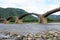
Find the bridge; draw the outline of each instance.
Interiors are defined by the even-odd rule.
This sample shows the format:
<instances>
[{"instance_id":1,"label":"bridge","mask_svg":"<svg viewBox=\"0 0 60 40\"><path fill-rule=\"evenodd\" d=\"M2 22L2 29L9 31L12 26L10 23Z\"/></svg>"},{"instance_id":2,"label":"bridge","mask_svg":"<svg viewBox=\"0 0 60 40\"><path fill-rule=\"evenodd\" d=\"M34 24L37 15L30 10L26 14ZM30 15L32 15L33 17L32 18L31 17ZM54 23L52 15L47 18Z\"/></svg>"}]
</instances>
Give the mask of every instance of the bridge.
<instances>
[{"instance_id":1,"label":"bridge","mask_svg":"<svg viewBox=\"0 0 60 40\"><path fill-rule=\"evenodd\" d=\"M9 17L5 20L4 21L5 24L9 24L10 21L8 21L12 18L15 18L15 22L16 24L20 24L24 22L22 22L22 18L24 18L26 16L31 15L35 15L39 17L39 21L37 22L40 22L40 14L32 13L27 13L25 14L24 14L20 16L16 17L18 16L13 16Z\"/></svg>"},{"instance_id":2,"label":"bridge","mask_svg":"<svg viewBox=\"0 0 60 40\"><path fill-rule=\"evenodd\" d=\"M56 8L52 10L48 11L42 15L34 13L30 13L24 14L18 17L17 16L11 17L9 17L6 19L4 21L5 24L9 24L9 20L12 18L15 18L15 22L16 24L20 24L23 23L22 20L22 18L28 15L34 15L38 16L39 19L38 20L39 23L45 24L49 23L47 21L47 17L52 14L56 12L60 11L60 7L58 8Z\"/></svg>"}]
</instances>

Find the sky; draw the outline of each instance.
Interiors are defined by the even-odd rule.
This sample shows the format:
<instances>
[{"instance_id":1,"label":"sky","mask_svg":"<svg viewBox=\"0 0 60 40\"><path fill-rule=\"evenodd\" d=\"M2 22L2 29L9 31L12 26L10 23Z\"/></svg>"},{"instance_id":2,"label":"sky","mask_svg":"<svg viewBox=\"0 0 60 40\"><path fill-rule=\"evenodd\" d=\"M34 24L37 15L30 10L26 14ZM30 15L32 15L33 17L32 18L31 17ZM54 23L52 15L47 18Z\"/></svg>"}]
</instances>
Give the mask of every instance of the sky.
<instances>
[{"instance_id":1,"label":"sky","mask_svg":"<svg viewBox=\"0 0 60 40\"><path fill-rule=\"evenodd\" d=\"M28 12L30 13L34 12L33 13L43 14L48 11L59 7L60 5L60 0L0 0L0 7L6 8L9 7L10 9L10 7L14 8L18 8L23 9ZM57 12L57 15L60 14L60 12Z\"/></svg>"}]
</instances>

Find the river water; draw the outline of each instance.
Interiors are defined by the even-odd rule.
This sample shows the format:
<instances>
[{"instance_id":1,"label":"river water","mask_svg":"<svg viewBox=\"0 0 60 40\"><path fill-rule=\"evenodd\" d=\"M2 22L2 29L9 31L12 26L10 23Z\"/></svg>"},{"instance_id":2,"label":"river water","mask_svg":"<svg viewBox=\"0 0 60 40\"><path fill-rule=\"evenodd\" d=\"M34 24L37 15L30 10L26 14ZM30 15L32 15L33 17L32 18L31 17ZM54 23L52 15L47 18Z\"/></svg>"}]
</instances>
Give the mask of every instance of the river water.
<instances>
[{"instance_id":1,"label":"river water","mask_svg":"<svg viewBox=\"0 0 60 40\"><path fill-rule=\"evenodd\" d=\"M0 31L4 31L17 32L22 34L29 33L35 33L44 31L51 30L59 30L60 32L60 23L51 23L45 24L33 23L25 23L21 24L0 24Z\"/></svg>"}]
</instances>

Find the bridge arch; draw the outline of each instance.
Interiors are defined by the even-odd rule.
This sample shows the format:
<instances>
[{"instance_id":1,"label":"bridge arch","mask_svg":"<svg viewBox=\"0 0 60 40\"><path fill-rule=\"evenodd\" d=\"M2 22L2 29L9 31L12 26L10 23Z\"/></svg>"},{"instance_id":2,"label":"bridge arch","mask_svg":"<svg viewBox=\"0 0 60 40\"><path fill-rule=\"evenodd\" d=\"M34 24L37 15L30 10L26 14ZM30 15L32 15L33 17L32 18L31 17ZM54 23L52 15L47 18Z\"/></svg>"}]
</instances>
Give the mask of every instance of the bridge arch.
<instances>
[{"instance_id":1,"label":"bridge arch","mask_svg":"<svg viewBox=\"0 0 60 40\"><path fill-rule=\"evenodd\" d=\"M5 25L6 24L9 24L10 23L10 19L15 18L12 16L9 17L4 20Z\"/></svg>"},{"instance_id":2,"label":"bridge arch","mask_svg":"<svg viewBox=\"0 0 60 40\"><path fill-rule=\"evenodd\" d=\"M21 19L25 17L26 16L31 15L35 15L39 17L40 15L41 14L31 13L26 13L28 14L24 14L19 17L19 19Z\"/></svg>"},{"instance_id":3,"label":"bridge arch","mask_svg":"<svg viewBox=\"0 0 60 40\"><path fill-rule=\"evenodd\" d=\"M43 21L41 22L45 22L45 18L46 20L47 21L47 17L52 14L56 12L60 11L60 7L58 8L56 8L52 10L48 11L41 16L43 16L42 19ZM46 23L47 23L47 22L46 22Z\"/></svg>"},{"instance_id":4,"label":"bridge arch","mask_svg":"<svg viewBox=\"0 0 60 40\"><path fill-rule=\"evenodd\" d=\"M21 19L29 15L34 15L38 16L38 22L40 22L40 17L39 19L40 15L41 14L31 13L26 13L28 14L24 14L20 16L19 15L19 20L23 20Z\"/></svg>"},{"instance_id":5,"label":"bridge arch","mask_svg":"<svg viewBox=\"0 0 60 40\"><path fill-rule=\"evenodd\" d=\"M58 8L56 8L52 10L48 11L42 15L45 17L47 17L52 14L56 12L60 11L60 7Z\"/></svg>"},{"instance_id":6,"label":"bridge arch","mask_svg":"<svg viewBox=\"0 0 60 40\"><path fill-rule=\"evenodd\" d=\"M6 19L8 21L12 18L14 17L11 16Z\"/></svg>"}]
</instances>

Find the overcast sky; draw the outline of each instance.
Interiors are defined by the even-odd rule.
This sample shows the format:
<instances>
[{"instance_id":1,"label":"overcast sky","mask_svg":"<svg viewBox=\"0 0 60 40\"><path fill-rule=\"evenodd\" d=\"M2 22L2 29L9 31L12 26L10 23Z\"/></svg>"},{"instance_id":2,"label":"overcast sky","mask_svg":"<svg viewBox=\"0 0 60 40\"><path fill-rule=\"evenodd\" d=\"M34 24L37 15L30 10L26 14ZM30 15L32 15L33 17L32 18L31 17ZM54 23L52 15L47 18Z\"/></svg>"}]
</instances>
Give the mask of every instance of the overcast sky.
<instances>
[{"instance_id":1,"label":"overcast sky","mask_svg":"<svg viewBox=\"0 0 60 40\"><path fill-rule=\"evenodd\" d=\"M55 8L58 8L60 3L59 4L60 0L0 0L0 7L6 8L7 7L20 8L26 10L28 12L32 12L40 14L42 14L46 12ZM60 13L60 12L59 11L59 13Z\"/></svg>"}]
</instances>

